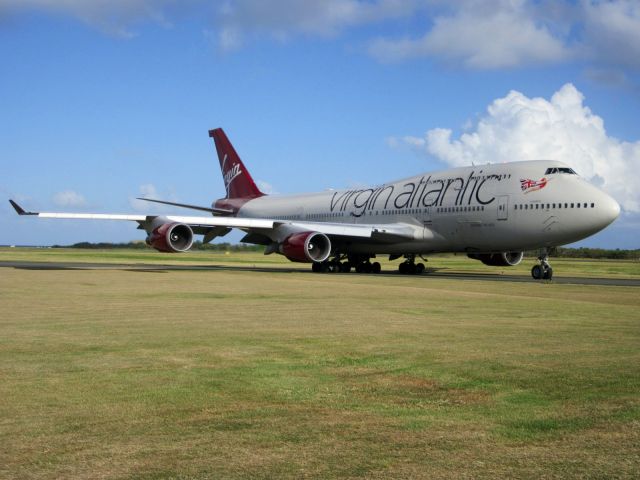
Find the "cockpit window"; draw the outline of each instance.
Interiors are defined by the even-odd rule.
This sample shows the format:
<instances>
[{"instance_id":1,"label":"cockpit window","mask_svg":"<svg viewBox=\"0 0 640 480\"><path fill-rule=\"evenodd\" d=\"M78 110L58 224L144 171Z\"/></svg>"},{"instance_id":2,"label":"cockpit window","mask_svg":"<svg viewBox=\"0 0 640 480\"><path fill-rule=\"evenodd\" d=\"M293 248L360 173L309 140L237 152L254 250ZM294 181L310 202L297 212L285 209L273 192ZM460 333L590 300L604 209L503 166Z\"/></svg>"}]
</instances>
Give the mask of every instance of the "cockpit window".
<instances>
[{"instance_id":1,"label":"cockpit window","mask_svg":"<svg viewBox=\"0 0 640 480\"><path fill-rule=\"evenodd\" d=\"M551 167L546 169L545 175L556 174L560 173L563 174L572 174L576 175L576 173L573 169L565 167Z\"/></svg>"}]
</instances>

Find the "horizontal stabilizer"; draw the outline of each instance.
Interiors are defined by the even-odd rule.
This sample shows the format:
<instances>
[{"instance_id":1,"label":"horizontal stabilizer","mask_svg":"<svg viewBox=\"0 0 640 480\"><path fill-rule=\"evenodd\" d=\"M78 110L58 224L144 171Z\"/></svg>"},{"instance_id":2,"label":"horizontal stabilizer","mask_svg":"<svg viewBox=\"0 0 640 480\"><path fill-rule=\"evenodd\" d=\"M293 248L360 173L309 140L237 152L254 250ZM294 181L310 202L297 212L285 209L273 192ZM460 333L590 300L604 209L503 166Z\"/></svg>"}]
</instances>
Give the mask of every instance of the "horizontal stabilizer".
<instances>
[{"instance_id":1,"label":"horizontal stabilizer","mask_svg":"<svg viewBox=\"0 0 640 480\"><path fill-rule=\"evenodd\" d=\"M140 200L173 206L208 212L221 215L229 215L234 213L233 210L217 208L205 207L187 204L178 203L160 200L139 197L136 199Z\"/></svg>"}]
</instances>

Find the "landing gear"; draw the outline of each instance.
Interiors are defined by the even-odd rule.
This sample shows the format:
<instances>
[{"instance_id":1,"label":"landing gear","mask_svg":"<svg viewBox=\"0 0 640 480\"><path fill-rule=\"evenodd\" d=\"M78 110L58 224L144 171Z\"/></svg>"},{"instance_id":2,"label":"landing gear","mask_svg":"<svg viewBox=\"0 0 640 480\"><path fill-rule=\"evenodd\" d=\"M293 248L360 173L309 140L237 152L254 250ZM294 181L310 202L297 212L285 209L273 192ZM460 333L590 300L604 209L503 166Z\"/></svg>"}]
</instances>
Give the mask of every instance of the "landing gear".
<instances>
[{"instance_id":1,"label":"landing gear","mask_svg":"<svg viewBox=\"0 0 640 480\"><path fill-rule=\"evenodd\" d=\"M377 274L381 272L381 266L379 262L371 262L371 259L375 257L375 255L364 255L349 255L348 259L351 265L353 265L357 273L372 273Z\"/></svg>"},{"instance_id":2,"label":"landing gear","mask_svg":"<svg viewBox=\"0 0 640 480\"><path fill-rule=\"evenodd\" d=\"M548 252L545 250L538 258L540 265L534 265L531 271L532 277L537 280L551 280L553 275L553 270L548 261Z\"/></svg>"},{"instance_id":3,"label":"landing gear","mask_svg":"<svg viewBox=\"0 0 640 480\"><path fill-rule=\"evenodd\" d=\"M398 265L399 273L404 274L418 274L418 275L423 273L425 269L425 265L422 263L415 263L415 254L407 254L405 256L406 260Z\"/></svg>"},{"instance_id":4,"label":"landing gear","mask_svg":"<svg viewBox=\"0 0 640 480\"><path fill-rule=\"evenodd\" d=\"M381 273L381 266L379 262L370 263L371 256L354 255L344 256L337 254L330 260L322 262L314 262L312 265L312 271L316 273L323 273L327 272L336 273L350 273L354 268L357 273Z\"/></svg>"},{"instance_id":5,"label":"landing gear","mask_svg":"<svg viewBox=\"0 0 640 480\"><path fill-rule=\"evenodd\" d=\"M375 262L371 263L369 260L357 263L355 269L357 273L372 273L377 274L381 272L381 266L379 262Z\"/></svg>"},{"instance_id":6,"label":"landing gear","mask_svg":"<svg viewBox=\"0 0 640 480\"><path fill-rule=\"evenodd\" d=\"M321 273L325 271L325 268L326 266L324 262L313 262L312 265L312 271L315 273Z\"/></svg>"}]
</instances>

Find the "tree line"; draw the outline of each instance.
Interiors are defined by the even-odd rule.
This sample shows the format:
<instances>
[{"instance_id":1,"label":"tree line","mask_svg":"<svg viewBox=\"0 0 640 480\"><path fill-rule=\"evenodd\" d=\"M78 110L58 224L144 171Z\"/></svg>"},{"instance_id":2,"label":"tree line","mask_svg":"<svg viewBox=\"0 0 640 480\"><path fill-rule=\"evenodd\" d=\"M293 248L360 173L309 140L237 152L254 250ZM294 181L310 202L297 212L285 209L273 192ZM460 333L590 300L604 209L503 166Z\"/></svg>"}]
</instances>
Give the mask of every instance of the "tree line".
<instances>
[{"instance_id":1,"label":"tree line","mask_svg":"<svg viewBox=\"0 0 640 480\"><path fill-rule=\"evenodd\" d=\"M632 260L640 260L640 249L627 250L625 249L610 249L581 247L577 248L561 247L557 247L551 256L563 258L580 258L603 259Z\"/></svg>"}]
</instances>

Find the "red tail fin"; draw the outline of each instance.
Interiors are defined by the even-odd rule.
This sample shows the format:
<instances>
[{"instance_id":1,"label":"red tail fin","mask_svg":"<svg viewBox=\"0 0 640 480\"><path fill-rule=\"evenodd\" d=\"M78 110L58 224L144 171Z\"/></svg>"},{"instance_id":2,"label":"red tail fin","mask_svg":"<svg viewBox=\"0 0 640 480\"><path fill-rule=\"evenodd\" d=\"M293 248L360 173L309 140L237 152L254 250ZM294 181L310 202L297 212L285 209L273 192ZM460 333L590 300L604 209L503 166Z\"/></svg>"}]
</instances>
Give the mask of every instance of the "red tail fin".
<instances>
[{"instance_id":1,"label":"red tail fin","mask_svg":"<svg viewBox=\"0 0 640 480\"><path fill-rule=\"evenodd\" d=\"M215 143L227 194L225 198L256 198L264 195L258 188L254 181L225 134L221 128L217 128L209 131L209 136L213 138Z\"/></svg>"}]
</instances>

